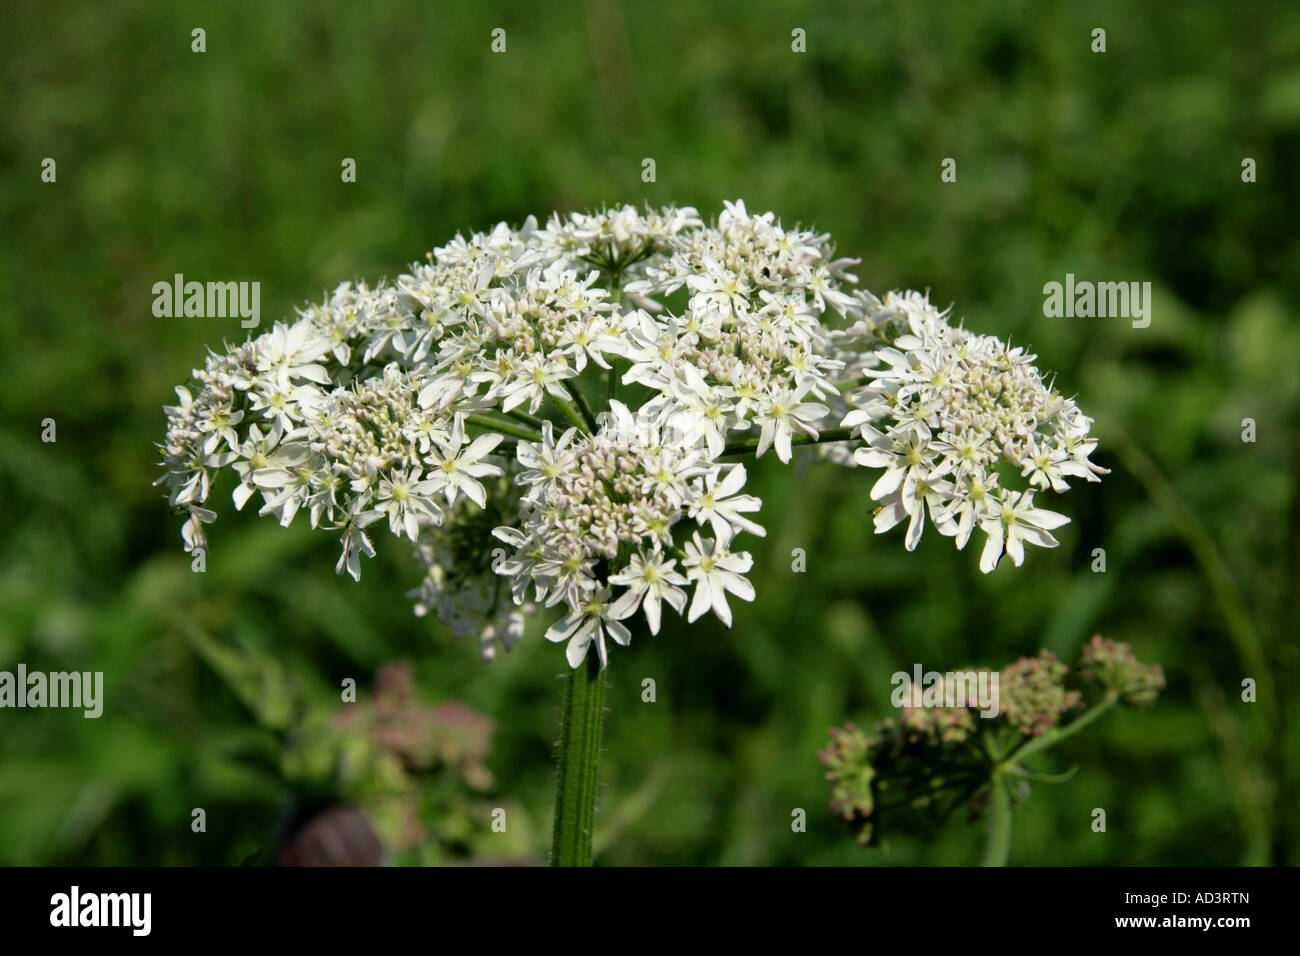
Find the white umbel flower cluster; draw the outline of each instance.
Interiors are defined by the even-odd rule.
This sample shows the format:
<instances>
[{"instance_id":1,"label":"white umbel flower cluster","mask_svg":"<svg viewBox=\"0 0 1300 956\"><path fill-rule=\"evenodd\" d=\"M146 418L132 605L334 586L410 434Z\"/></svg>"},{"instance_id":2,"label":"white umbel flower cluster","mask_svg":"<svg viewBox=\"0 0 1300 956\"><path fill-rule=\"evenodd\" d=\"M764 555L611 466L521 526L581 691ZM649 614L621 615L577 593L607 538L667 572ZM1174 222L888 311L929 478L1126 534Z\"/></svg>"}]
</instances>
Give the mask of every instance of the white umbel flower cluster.
<instances>
[{"instance_id":1,"label":"white umbel flower cluster","mask_svg":"<svg viewBox=\"0 0 1300 956\"><path fill-rule=\"evenodd\" d=\"M928 519L941 533L955 538L958 549L964 548L977 527L987 534L979 566L986 574L996 567L1004 551L1018 567L1023 563L1025 542L1050 549L1059 543L1049 532L1069 521L1062 515L1034 506L1035 491L1067 491L1066 475L1093 481L1106 470L1088 460L1097 443L1090 437L1091 419L1047 384L1032 363L1036 357L990 336L980 336L953 326L920 293L889 294L883 302L863 293L861 317L847 331L831 333L837 344L850 346L844 362L850 378L845 384L846 412L841 422L866 442L851 453L855 464L884 470L869 493L880 503L874 518L878 534L907 520L906 548L915 549ZM855 339L877 340L884 328L889 344L853 358L851 349ZM1028 481L1020 490L1002 487L999 480L1009 471Z\"/></svg>"},{"instance_id":2,"label":"white umbel flower cluster","mask_svg":"<svg viewBox=\"0 0 1300 956\"><path fill-rule=\"evenodd\" d=\"M871 491L879 533L907 522L906 547L914 549L927 522L964 548L976 528L986 535L980 568L990 572L1005 552L1019 566L1026 543L1051 548L1064 517L1035 505L1034 494L1065 491L1068 476L1098 481L1088 417L1043 379L1024 350L955 327L919 293L890 294L883 300L853 288L852 260L835 259L829 236L783 227L772 213L754 216L737 200L706 226L693 208L641 211L629 206L459 237L389 284L342 284L322 303L252 340L211 355L168 414L162 462L170 503L188 516L181 533L187 550L207 549L204 527L217 517L206 505L218 472L231 472L236 509L260 498L260 511L288 526L298 515L341 536L338 572L358 577L378 526L410 541L426 574L412 594L419 615L432 611L458 635L476 637L487 659L522 636L525 616L540 606L557 610L547 639L563 643L575 668L593 647L603 666L610 641L627 645L635 615L657 634L665 606L693 621L710 612L730 626L733 599L752 601L751 554L736 547L740 535L764 535L740 459L772 452L787 463L801 445L828 461L881 470Z\"/></svg>"}]
</instances>

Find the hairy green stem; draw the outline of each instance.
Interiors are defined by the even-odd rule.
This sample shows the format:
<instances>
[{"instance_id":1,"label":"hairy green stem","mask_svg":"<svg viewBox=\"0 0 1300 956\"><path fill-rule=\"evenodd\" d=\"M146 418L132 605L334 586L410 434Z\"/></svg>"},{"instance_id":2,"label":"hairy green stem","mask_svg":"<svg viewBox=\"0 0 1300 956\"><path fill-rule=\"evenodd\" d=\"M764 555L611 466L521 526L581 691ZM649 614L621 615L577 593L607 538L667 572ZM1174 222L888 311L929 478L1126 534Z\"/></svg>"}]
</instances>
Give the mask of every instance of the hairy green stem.
<instances>
[{"instance_id":1,"label":"hairy green stem","mask_svg":"<svg viewBox=\"0 0 1300 956\"><path fill-rule=\"evenodd\" d=\"M592 837L594 826L599 753L603 712L604 673L593 649L584 663L570 672L566 691L559 742L556 799L551 860L551 866L590 866L592 861Z\"/></svg>"}]
</instances>

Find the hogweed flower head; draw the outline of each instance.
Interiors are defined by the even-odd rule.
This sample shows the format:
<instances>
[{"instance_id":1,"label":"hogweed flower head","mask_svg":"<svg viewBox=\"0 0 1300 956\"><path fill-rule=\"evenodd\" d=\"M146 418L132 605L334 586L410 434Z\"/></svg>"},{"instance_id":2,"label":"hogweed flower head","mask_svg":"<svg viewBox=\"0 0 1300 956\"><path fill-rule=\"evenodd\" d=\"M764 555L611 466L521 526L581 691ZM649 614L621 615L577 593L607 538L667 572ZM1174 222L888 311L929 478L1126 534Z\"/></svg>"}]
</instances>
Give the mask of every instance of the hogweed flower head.
<instances>
[{"instance_id":1,"label":"hogweed flower head","mask_svg":"<svg viewBox=\"0 0 1300 956\"><path fill-rule=\"evenodd\" d=\"M1144 706L1152 704L1165 685L1165 678L1160 664L1145 665L1136 659L1129 645L1114 641L1097 634L1085 645L1080 669L1085 679L1096 681L1118 695L1120 702L1128 706Z\"/></svg>"},{"instance_id":2,"label":"hogweed flower head","mask_svg":"<svg viewBox=\"0 0 1300 956\"><path fill-rule=\"evenodd\" d=\"M357 578L382 529L413 544L425 575L413 592L417 613L435 612L458 636L476 637L486 658L519 640L527 614L540 605L559 616L546 637L564 643L575 668L593 647L604 664L610 642L627 644L637 614L657 633L665 607L693 621L710 613L730 626L734 602L754 599L743 535L764 535L741 456L792 458L798 453L880 472L871 489L878 533L906 522L906 548L914 549L928 523L963 549L977 529L985 536L980 567L990 572L1005 553L1019 566L1027 545L1052 548L1065 517L1041 506L1042 496L1066 490L1070 478L1098 481L1089 419L1041 375L1024 349L956 327L919 292L891 293L882 299L854 287L853 260L836 258L830 237L751 212L738 200L707 225L691 207L575 213L455 238L392 282L347 284L264 334L210 355L168 408L162 463L169 501L187 516L181 533L187 550L206 549L213 481L224 470L235 475L233 502L289 525L299 516L340 536L338 571Z\"/></svg>"},{"instance_id":3,"label":"hogweed flower head","mask_svg":"<svg viewBox=\"0 0 1300 956\"><path fill-rule=\"evenodd\" d=\"M1024 735L1040 736L1056 725L1064 714L1078 706L1082 696L1078 690L1067 690L1061 682L1069 668L1050 651L1044 649L1034 658L1023 657L1003 669L1000 678L1001 707L1007 723Z\"/></svg>"},{"instance_id":4,"label":"hogweed flower head","mask_svg":"<svg viewBox=\"0 0 1300 956\"><path fill-rule=\"evenodd\" d=\"M827 769L824 775L830 785L831 811L847 820L865 821L872 814L874 807L873 783L875 774L870 758L872 748L878 744L879 738L848 722L843 728L833 727L829 729L830 739L826 747L818 752L818 757Z\"/></svg>"}]
</instances>

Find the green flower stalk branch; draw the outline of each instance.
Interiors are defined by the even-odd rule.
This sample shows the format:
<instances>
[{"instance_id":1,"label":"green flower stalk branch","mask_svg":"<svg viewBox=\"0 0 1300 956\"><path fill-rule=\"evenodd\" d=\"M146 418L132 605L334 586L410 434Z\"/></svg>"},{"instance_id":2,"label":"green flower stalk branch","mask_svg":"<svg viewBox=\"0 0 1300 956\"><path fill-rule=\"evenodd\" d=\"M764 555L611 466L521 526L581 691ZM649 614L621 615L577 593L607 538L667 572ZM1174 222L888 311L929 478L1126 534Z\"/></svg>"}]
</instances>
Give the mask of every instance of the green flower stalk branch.
<instances>
[{"instance_id":1,"label":"green flower stalk branch","mask_svg":"<svg viewBox=\"0 0 1300 956\"><path fill-rule=\"evenodd\" d=\"M852 723L832 728L829 744L819 753L830 787L832 812L850 824L862 846L875 846L895 832L929 835L962 811L969 819L986 818L987 838L981 862L989 866L1004 866L1010 853L1014 806L1029 796L1031 783L1064 783L1075 771L1056 774L1036 770L1026 764L1089 727L1118 704L1135 708L1152 704L1165 684L1161 666L1141 664L1128 646L1097 636L1088 641L1074 675L1083 686L1101 689L1100 697L1087 709L1066 723L1065 716L1082 705L1083 691L1065 686L1069 669L1046 650L1007 666L997 674L995 707L983 710L988 701L965 699L964 689L992 672L940 675L924 690L904 683L900 716L879 722L868 733Z\"/></svg>"},{"instance_id":2,"label":"green flower stalk branch","mask_svg":"<svg viewBox=\"0 0 1300 956\"><path fill-rule=\"evenodd\" d=\"M914 551L927 525L962 549L979 531L981 571L1025 561L1026 546L1053 548L1067 516L1040 506L1075 480L1099 481L1091 420L1034 365L1036 355L961 326L915 291L877 295L855 287L854 259L838 258L831 237L750 212L736 200L707 225L692 207L641 211L630 206L553 217L452 239L392 282L347 284L264 334L210 354L169 408L160 482L181 514L185 550L207 552L213 488L228 480L236 509L258 500L258 512L288 527L298 516L340 537L336 572L360 579L362 559L375 556L369 528L382 526L412 544L423 575L410 593L418 616L431 612L458 637L474 638L487 661L517 645L529 615L554 608L545 639L561 644L575 674L607 667L611 644L627 646L633 619L658 635L665 608L693 623L709 614L730 628L734 600L755 600L746 535L765 537L759 497L745 493L747 459L802 457L872 473L871 512L878 535L905 524L904 546ZM601 687L573 678L566 705L556 832L556 862L588 862Z\"/></svg>"}]
</instances>

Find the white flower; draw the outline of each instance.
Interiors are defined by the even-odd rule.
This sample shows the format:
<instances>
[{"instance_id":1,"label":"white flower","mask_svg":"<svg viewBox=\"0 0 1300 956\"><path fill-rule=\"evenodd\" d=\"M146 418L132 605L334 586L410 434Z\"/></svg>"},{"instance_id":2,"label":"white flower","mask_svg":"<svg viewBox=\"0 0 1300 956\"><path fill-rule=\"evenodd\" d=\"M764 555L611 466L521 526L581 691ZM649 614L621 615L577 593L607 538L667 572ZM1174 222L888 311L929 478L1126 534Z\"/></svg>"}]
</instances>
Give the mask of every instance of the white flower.
<instances>
[{"instance_id":1,"label":"white flower","mask_svg":"<svg viewBox=\"0 0 1300 956\"><path fill-rule=\"evenodd\" d=\"M334 530L342 530L342 553L336 567L336 573L342 574L345 569L354 579L359 581L360 575L359 555L364 553L366 557L374 557L376 551L363 529L383 517L379 511L360 511L362 499L358 498L354 501L344 522Z\"/></svg>"},{"instance_id":2,"label":"white flower","mask_svg":"<svg viewBox=\"0 0 1300 956\"><path fill-rule=\"evenodd\" d=\"M201 525L214 522L218 516L215 512L201 507L191 505L188 509L188 517L182 528L182 536L185 546L184 550L188 553L201 549L207 550L207 541Z\"/></svg>"},{"instance_id":3,"label":"white flower","mask_svg":"<svg viewBox=\"0 0 1300 956\"><path fill-rule=\"evenodd\" d=\"M951 473L958 478L970 475L978 476L985 474L988 465L996 459L996 453L988 434L979 430L967 429L957 436L946 432L937 439L931 442L930 449L944 459L950 467Z\"/></svg>"},{"instance_id":4,"label":"white flower","mask_svg":"<svg viewBox=\"0 0 1300 956\"><path fill-rule=\"evenodd\" d=\"M1058 493L1068 490L1069 486L1063 477L1071 463L1069 454L1064 447L1044 441L1040 442L1031 438L1025 454L1027 460L1021 475L1027 477L1032 485L1044 489L1050 488Z\"/></svg>"},{"instance_id":5,"label":"white flower","mask_svg":"<svg viewBox=\"0 0 1300 956\"><path fill-rule=\"evenodd\" d=\"M560 357L549 359L540 355L524 363L520 373L522 377L507 385L502 391L502 410L509 411L524 402L529 401L529 413L536 414L547 394L567 401L572 397L562 383L566 379L573 377L578 373Z\"/></svg>"},{"instance_id":6,"label":"white flower","mask_svg":"<svg viewBox=\"0 0 1300 956\"><path fill-rule=\"evenodd\" d=\"M261 413L265 419L285 431L292 431L298 423L310 417L321 398L320 390L310 385L287 386L278 382L260 383L256 389L249 392L250 409Z\"/></svg>"},{"instance_id":7,"label":"white flower","mask_svg":"<svg viewBox=\"0 0 1300 956\"><path fill-rule=\"evenodd\" d=\"M417 466L409 474L404 470L395 470L390 478L379 481L375 507L378 512L388 517L391 532L397 536L404 532L413 543L418 539L421 524L440 521L441 514L436 505L426 496L437 491L439 485L435 482L421 482L422 469Z\"/></svg>"},{"instance_id":8,"label":"white flower","mask_svg":"<svg viewBox=\"0 0 1300 956\"><path fill-rule=\"evenodd\" d=\"M608 589L600 588L589 593L581 605L547 630L545 638L553 642L567 641L566 656L571 668L577 668L585 658L589 648L594 642L602 670L607 664L606 635L624 647L630 642L631 632L620 621L636 609L610 604Z\"/></svg>"},{"instance_id":9,"label":"white flower","mask_svg":"<svg viewBox=\"0 0 1300 956\"><path fill-rule=\"evenodd\" d=\"M204 453L213 454L224 441L230 451L238 451L239 439L234 426L240 423L244 415L243 411L233 411L229 405L217 405L207 410L198 420L198 427L208 434L203 447Z\"/></svg>"},{"instance_id":10,"label":"white flower","mask_svg":"<svg viewBox=\"0 0 1300 956\"><path fill-rule=\"evenodd\" d=\"M952 483L942 479L937 479L910 471L901 490L895 492L877 512L874 519L876 533L888 531L905 517L910 518L904 546L910 551L915 550L923 532L927 509L930 517L941 533L951 536L957 533L957 528L946 513L948 503L952 497L953 487Z\"/></svg>"},{"instance_id":11,"label":"white flower","mask_svg":"<svg viewBox=\"0 0 1300 956\"><path fill-rule=\"evenodd\" d=\"M942 515L946 521L944 525L955 538L956 547L960 550L964 549L975 527L981 524L987 516L997 490L998 475L994 474L984 477L969 475L958 484L956 496Z\"/></svg>"},{"instance_id":12,"label":"white flower","mask_svg":"<svg viewBox=\"0 0 1300 956\"><path fill-rule=\"evenodd\" d=\"M710 523L716 538L730 541L736 533L743 530L761 537L766 535L765 529L753 521L743 516L743 512L755 512L761 508L762 502L757 497L738 494L745 483L747 475L743 464L735 464L728 469L721 481L717 480L721 469L714 469L697 481L693 494L689 500L689 516L696 519L699 524Z\"/></svg>"},{"instance_id":13,"label":"white flower","mask_svg":"<svg viewBox=\"0 0 1300 956\"><path fill-rule=\"evenodd\" d=\"M791 440L796 429L815 438L819 434L813 423L828 414L829 409L823 404L801 401L811 386L806 385L799 389L780 388L759 400L754 419L760 426L760 434L755 457L761 457L770 445L774 444L778 458L783 462L789 462L792 456Z\"/></svg>"},{"instance_id":14,"label":"white flower","mask_svg":"<svg viewBox=\"0 0 1300 956\"><path fill-rule=\"evenodd\" d=\"M743 575L751 569L753 561L749 552L731 553L721 540L702 539L696 531L691 541L684 543L685 557L683 563L688 581L693 581L696 585L687 620L693 622L711 609L726 626L731 627L732 615L726 596L729 592L744 601L753 601L755 597L754 587Z\"/></svg>"},{"instance_id":15,"label":"white flower","mask_svg":"<svg viewBox=\"0 0 1300 956\"><path fill-rule=\"evenodd\" d=\"M311 496L317 480L316 473L304 458L299 467L288 469L264 470L254 479L263 489L265 504L258 512L260 516L277 515L282 526L287 527L291 524L300 506L306 503ZM273 485L263 485L275 471L282 472L283 478L275 477Z\"/></svg>"},{"instance_id":16,"label":"white flower","mask_svg":"<svg viewBox=\"0 0 1300 956\"><path fill-rule=\"evenodd\" d=\"M615 609L623 617L629 616L639 605L643 609L652 634L659 633L661 617L661 602L666 602L680 615L688 597L680 586L688 584L687 579L675 570L676 559L669 559L657 552L647 556L638 553L633 555L624 571L610 577L610 583L628 588L615 603Z\"/></svg>"},{"instance_id":17,"label":"white flower","mask_svg":"<svg viewBox=\"0 0 1300 956\"><path fill-rule=\"evenodd\" d=\"M501 434L493 433L478 436L465 447L464 422L459 417L447 442L434 438L435 448L424 458L431 470L429 478L415 486L419 494L426 495L444 492L448 505L454 504L458 494L464 494L481 508L486 505L486 491L478 479L503 473L499 466L482 462L504 438Z\"/></svg>"},{"instance_id":18,"label":"white flower","mask_svg":"<svg viewBox=\"0 0 1300 956\"><path fill-rule=\"evenodd\" d=\"M860 466L886 469L870 490L871 497L880 500L900 489L906 478L928 474L935 469L934 454L929 445L931 437L930 430L922 423L912 423L888 435L877 435L870 444L855 451L853 458ZM869 426L863 425L864 433Z\"/></svg>"},{"instance_id":19,"label":"white flower","mask_svg":"<svg viewBox=\"0 0 1300 956\"><path fill-rule=\"evenodd\" d=\"M517 460L524 469L519 475L518 481L528 485L541 484L548 485L571 466L575 455L569 448L578 432L577 428L570 428L562 433L558 441L554 440L554 424L546 420L542 426L542 440L538 443L519 441L516 454Z\"/></svg>"},{"instance_id":20,"label":"white flower","mask_svg":"<svg viewBox=\"0 0 1300 956\"><path fill-rule=\"evenodd\" d=\"M1045 548L1055 548L1059 542L1048 532L1067 523L1069 519L1057 513L1033 507L1034 491L1006 492L1000 503L990 503L988 515L980 524L988 535L980 560L980 570L988 574L996 567L1004 550L1017 567L1023 563L1025 542Z\"/></svg>"},{"instance_id":21,"label":"white flower","mask_svg":"<svg viewBox=\"0 0 1300 956\"><path fill-rule=\"evenodd\" d=\"M291 380L301 378L323 384L329 382L329 373L316 361L333 350L335 344L319 334L314 324L308 319L303 319L290 326L278 322L264 338L263 346L259 352L258 372L268 373L283 390L288 388Z\"/></svg>"},{"instance_id":22,"label":"white flower","mask_svg":"<svg viewBox=\"0 0 1300 956\"><path fill-rule=\"evenodd\" d=\"M585 369L588 358L603 369L609 370L610 366L603 356L603 351L614 351L610 347L615 341L608 333L607 325L600 317L589 315L575 320L567 327L556 343L562 348L559 354L569 356L573 361L575 370L580 373Z\"/></svg>"},{"instance_id":23,"label":"white flower","mask_svg":"<svg viewBox=\"0 0 1300 956\"><path fill-rule=\"evenodd\" d=\"M725 438L729 425L729 409L730 401L727 388L710 386L697 371L689 366L682 366L682 379L673 379L671 388L676 404L669 421L670 426L682 434L684 442L689 445L699 440L704 440L711 457L716 458L722 455L725 448Z\"/></svg>"}]
</instances>

